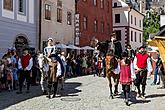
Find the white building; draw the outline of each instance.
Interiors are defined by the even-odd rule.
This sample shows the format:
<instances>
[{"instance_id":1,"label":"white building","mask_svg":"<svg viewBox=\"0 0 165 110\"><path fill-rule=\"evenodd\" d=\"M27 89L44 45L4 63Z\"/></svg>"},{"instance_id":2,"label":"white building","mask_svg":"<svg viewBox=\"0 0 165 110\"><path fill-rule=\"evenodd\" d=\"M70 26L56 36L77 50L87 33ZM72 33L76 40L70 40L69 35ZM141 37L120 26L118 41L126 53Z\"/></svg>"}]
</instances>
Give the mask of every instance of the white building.
<instances>
[{"instance_id":1,"label":"white building","mask_svg":"<svg viewBox=\"0 0 165 110\"><path fill-rule=\"evenodd\" d=\"M113 0L112 4L113 8L113 31L115 31L117 36L117 39L120 40L121 40L121 42L123 50L124 50L126 45L129 44L131 45L133 49L135 49L141 46L142 46L143 42L143 23L144 15L142 14L138 11L134 9L130 8L130 6L123 1L121 0Z\"/></svg>"},{"instance_id":2,"label":"white building","mask_svg":"<svg viewBox=\"0 0 165 110\"><path fill-rule=\"evenodd\" d=\"M27 46L35 48L37 48L38 44L37 43L37 37L38 35L37 30L38 20L37 22L39 7L38 9L39 0L0 0L0 41L0 57L1 57L7 52L8 48L12 48L10 47L16 48L18 53L21 53L22 49Z\"/></svg>"},{"instance_id":3,"label":"white building","mask_svg":"<svg viewBox=\"0 0 165 110\"><path fill-rule=\"evenodd\" d=\"M41 27L41 44L42 50L46 45L47 40L50 36L51 37L56 41L54 42L58 42L66 44L74 44L74 25L75 7L75 0L42 0L42 10Z\"/></svg>"}]
</instances>

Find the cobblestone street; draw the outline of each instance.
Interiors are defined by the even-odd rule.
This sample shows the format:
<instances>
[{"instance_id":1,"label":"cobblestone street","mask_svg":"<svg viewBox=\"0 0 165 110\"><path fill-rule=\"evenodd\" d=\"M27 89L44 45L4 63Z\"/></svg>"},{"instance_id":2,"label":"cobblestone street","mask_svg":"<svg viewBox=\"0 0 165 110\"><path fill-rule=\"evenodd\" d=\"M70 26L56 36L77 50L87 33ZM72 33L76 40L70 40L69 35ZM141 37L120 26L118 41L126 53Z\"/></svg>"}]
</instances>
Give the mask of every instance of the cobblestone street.
<instances>
[{"instance_id":1,"label":"cobblestone street","mask_svg":"<svg viewBox=\"0 0 165 110\"><path fill-rule=\"evenodd\" d=\"M52 99L48 99L44 96L40 94L42 94L40 89L39 86L35 86L31 88L31 93L27 94L25 92L21 95L18 95L14 92L4 92L0 93L0 110L2 109L11 110L145 110L153 110L151 109L158 110L164 110L165 108L165 90L159 89L156 88L159 86L150 86L152 80L148 80L148 83L146 93L146 99L147 100L143 101L139 99L138 101L133 101L130 106L126 106L123 99L119 96L115 97L115 99L109 99L109 94L108 83L107 79L100 77L94 77L90 75L91 76L86 76L75 78L69 79L67 80L63 91L62 92L58 91L58 93L61 93L61 97L59 94L59 97ZM119 92L121 93L121 85L119 88Z\"/></svg>"}]
</instances>

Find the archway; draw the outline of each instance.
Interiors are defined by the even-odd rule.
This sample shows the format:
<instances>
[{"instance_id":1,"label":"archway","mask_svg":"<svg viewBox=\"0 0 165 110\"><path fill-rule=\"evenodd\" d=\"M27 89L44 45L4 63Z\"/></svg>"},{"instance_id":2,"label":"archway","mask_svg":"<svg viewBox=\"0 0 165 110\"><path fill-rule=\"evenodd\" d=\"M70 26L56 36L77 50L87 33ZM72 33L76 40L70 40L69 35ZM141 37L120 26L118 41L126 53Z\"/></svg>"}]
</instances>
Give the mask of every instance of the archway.
<instances>
[{"instance_id":1,"label":"archway","mask_svg":"<svg viewBox=\"0 0 165 110\"><path fill-rule=\"evenodd\" d=\"M16 50L18 55L20 56L22 54L22 50L27 47L29 46L27 38L22 35L18 35L20 36L16 37L15 44L14 42Z\"/></svg>"}]
</instances>

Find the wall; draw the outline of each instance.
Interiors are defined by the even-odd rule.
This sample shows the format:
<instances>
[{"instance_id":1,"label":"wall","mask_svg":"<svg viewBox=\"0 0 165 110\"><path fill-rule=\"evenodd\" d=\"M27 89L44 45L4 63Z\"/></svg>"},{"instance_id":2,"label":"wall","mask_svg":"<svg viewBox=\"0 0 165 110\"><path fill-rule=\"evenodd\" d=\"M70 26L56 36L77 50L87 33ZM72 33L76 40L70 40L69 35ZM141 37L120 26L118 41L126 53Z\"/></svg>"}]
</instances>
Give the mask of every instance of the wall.
<instances>
[{"instance_id":1,"label":"wall","mask_svg":"<svg viewBox=\"0 0 165 110\"><path fill-rule=\"evenodd\" d=\"M37 19L37 12L35 12L35 10L37 11L37 7L33 7L37 5L38 1L39 0L27 0L26 3L26 13L27 14L23 15L18 14L17 8L18 2L17 0L14 0L13 6L13 10L15 11L10 11L3 9L3 0L1 0L0 3L0 25L0 39L1 37L0 44L0 57L2 57L7 50L9 48L14 47L14 43L17 36L22 35L28 39L29 43L29 46L32 47L37 47Z\"/></svg>"},{"instance_id":2,"label":"wall","mask_svg":"<svg viewBox=\"0 0 165 110\"><path fill-rule=\"evenodd\" d=\"M54 42L58 42L66 44L70 43L74 44L74 22L75 6L75 1L73 0L62 0L62 23L57 22L57 0L43 0L42 5L42 26L41 41L42 44L40 45L43 46L43 41L47 41L48 38L51 37L56 41ZM45 17L45 4L50 4L51 6L51 20L46 20ZM72 14L72 25L68 25L67 22L67 11L70 11Z\"/></svg>"},{"instance_id":3,"label":"wall","mask_svg":"<svg viewBox=\"0 0 165 110\"><path fill-rule=\"evenodd\" d=\"M112 0L108 0L109 2L109 13L108 10L107 2L104 2L104 7L102 10L100 4L100 0L97 0L97 6L94 6L93 4L93 0L89 0L83 1L84 0L79 0L77 6L78 12L80 15L80 45L82 46L86 45L90 45L90 43L93 38L97 38L99 41L103 41L108 40L110 39L110 35L112 32L112 25L113 27L112 20ZM87 30L84 30L83 27L83 17L86 16L87 16L88 21L87 22ZM96 32L94 32L94 20L97 19L98 23L98 31ZM101 22L104 21L104 32L101 32ZM108 33L108 28L107 24L110 24L110 28Z\"/></svg>"}]
</instances>

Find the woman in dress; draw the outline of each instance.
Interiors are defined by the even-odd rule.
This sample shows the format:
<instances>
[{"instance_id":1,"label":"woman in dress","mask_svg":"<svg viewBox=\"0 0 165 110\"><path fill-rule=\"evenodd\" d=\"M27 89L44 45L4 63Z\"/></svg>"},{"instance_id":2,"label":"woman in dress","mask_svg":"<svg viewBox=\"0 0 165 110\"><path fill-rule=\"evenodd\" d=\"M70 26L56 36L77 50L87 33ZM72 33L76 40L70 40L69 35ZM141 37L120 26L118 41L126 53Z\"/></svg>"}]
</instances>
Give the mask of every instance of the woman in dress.
<instances>
[{"instance_id":1,"label":"woman in dress","mask_svg":"<svg viewBox=\"0 0 165 110\"><path fill-rule=\"evenodd\" d=\"M122 85L122 89L124 93L124 97L126 105L129 105L129 100L128 99L130 92L130 86L132 82L132 77L133 75L131 73L131 64L132 62L128 57L126 52L123 52L122 54L122 58L120 62L120 82Z\"/></svg>"}]
</instances>

